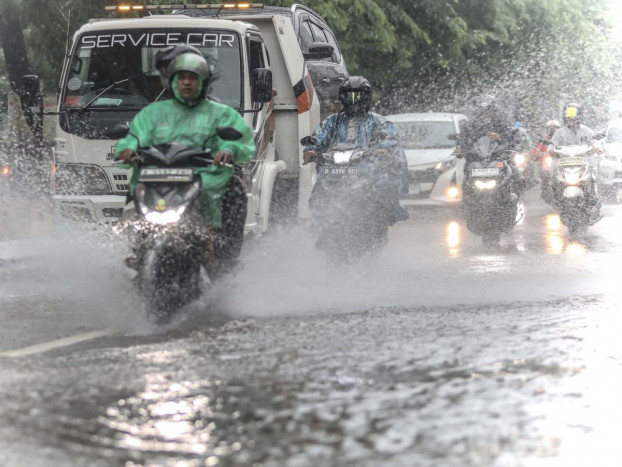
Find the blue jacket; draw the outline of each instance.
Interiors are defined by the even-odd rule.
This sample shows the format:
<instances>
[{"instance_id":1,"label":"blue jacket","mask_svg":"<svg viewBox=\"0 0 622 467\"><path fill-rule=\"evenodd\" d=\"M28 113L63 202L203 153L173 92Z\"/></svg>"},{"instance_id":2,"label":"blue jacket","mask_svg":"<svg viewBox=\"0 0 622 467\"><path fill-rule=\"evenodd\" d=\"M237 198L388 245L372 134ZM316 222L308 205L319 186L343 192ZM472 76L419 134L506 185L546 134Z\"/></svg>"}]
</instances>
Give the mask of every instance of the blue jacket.
<instances>
[{"instance_id":1,"label":"blue jacket","mask_svg":"<svg viewBox=\"0 0 622 467\"><path fill-rule=\"evenodd\" d=\"M333 145L341 143L351 143L362 148L383 148L387 149L394 148L399 149L399 139L397 131L393 124L380 115L373 113L369 113L365 116L360 116L351 117L342 112L328 116L315 130L313 135L317 140L317 144L307 147L304 151L315 151L321 153Z\"/></svg>"}]
</instances>

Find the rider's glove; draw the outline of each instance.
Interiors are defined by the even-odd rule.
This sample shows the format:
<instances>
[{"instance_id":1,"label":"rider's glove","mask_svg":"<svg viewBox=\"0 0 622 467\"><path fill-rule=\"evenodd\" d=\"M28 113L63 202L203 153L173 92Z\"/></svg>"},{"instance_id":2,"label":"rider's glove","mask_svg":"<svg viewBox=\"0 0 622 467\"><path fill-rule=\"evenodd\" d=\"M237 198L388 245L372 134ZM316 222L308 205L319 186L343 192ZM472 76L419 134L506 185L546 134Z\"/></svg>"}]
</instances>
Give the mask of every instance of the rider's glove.
<instances>
[{"instance_id":1,"label":"rider's glove","mask_svg":"<svg viewBox=\"0 0 622 467\"><path fill-rule=\"evenodd\" d=\"M136 154L134 150L130 148L126 148L119 153L118 158L120 160L124 163L129 163L130 161L135 155Z\"/></svg>"},{"instance_id":2,"label":"rider's glove","mask_svg":"<svg viewBox=\"0 0 622 467\"><path fill-rule=\"evenodd\" d=\"M308 151L303 153L303 165L305 165L315 160L317 156L317 153L314 151Z\"/></svg>"}]
</instances>

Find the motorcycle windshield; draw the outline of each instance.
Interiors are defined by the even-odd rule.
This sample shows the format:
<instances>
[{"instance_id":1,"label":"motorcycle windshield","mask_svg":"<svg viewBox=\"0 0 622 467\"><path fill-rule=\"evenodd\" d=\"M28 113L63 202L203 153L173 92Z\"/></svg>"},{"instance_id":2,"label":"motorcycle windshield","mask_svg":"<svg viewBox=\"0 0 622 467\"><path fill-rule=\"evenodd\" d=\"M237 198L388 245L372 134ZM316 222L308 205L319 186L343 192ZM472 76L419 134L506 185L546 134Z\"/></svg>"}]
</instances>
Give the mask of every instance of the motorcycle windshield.
<instances>
[{"instance_id":1,"label":"motorcycle windshield","mask_svg":"<svg viewBox=\"0 0 622 467\"><path fill-rule=\"evenodd\" d=\"M499 145L497 141L492 141L489 137L485 136L478 139L473 146L473 151L476 156L481 159L487 159L491 157Z\"/></svg>"},{"instance_id":2,"label":"motorcycle windshield","mask_svg":"<svg viewBox=\"0 0 622 467\"><path fill-rule=\"evenodd\" d=\"M68 61L61 86L60 111L67 111L61 116L60 123L63 130L88 139L107 139L103 132L115 124L129 122L136 113L151 102L169 97L164 95L158 71L155 66L155 54L166 47L175 44L189 44L199 49L206 59L213 74L210 93L213 98L235 108L241 108L243 79L242 74L243 64L240 51L240 40L236 32L212 29L164 28L142 28L93 31L82 34L75 41L71 57ZM81 109L89 103L88 109L81 113Z\"/></svg>"},{"instance_id":3,"label":"motorcycle windshield","mask_svg":"<svg viewBox=\"0 0 622 467\"><path fill-rule=\"evenodd\" d=\"M575 158L588 157L591 151L591 147L587 145L575 145L571 146L562 146L555 148L555 153L560 157L567 158L565 157Z\"/></svg>"},{"instance_id":4,"label":"motorcycle windshield","mask_svg":"<svg viewBox=\"0 0 622 467\"><path fill-rule=\"evenodd\" d=\"M165 165L169 165L178 164L194 156L204 156L209 157L209 152L201 148L191 147L183 144L172 142L174 143L167 143L146 148L139 148L139 155L146 159L146 164L157 164L161 163Z\"/></svg>"}]
</instances>

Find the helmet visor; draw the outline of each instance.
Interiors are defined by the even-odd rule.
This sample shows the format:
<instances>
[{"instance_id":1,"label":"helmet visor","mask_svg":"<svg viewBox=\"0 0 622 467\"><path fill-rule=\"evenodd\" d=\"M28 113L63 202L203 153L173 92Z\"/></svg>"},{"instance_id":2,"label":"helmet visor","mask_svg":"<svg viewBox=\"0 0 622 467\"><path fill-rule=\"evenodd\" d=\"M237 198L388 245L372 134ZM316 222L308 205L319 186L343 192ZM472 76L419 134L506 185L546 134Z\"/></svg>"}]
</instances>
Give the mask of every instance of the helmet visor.
<instances>
[{"instance_id":1,"label":"helmet visor","mask_svg":"<svg viewBox=\"0 0 622 467\"><path fill-rule=\"evenodd\" d=\"M568 119L577 118L579 114L579 112L578 108L574 107L567 107L565 113L564 117Z\"/></svg>"},{"instance_id":2,"label":"helmet visor","mask_svg":"<svg viewBox=\"0 0 622 467\"><path fill-rule=\"evenodd\" d=\"M344 103L348 105L353 107L358 106L365 103L367 99L367 93L365 92L352 90L345 92Z\"/></svg>"}]
</instances>

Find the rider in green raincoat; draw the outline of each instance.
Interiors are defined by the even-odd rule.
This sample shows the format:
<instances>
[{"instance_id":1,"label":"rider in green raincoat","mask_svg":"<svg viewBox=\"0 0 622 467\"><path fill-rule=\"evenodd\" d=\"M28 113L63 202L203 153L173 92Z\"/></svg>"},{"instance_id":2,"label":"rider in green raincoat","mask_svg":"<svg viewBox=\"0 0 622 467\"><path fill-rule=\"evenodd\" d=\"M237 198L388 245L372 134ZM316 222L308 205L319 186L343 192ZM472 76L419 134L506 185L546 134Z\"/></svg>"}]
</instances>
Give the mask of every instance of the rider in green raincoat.
<instances>
[{"instance_id":1,"label":"rider in green raincoat","mask_svg":"<svg viewBox=\"0 0 622 467\"><path fill-rule=\"evenodd\" d=\"M214 227L221 227L223 223L221 216L223 198L231 184L234 168L221 165L232 162L235 166L249 161L254 157L255 147L253 135L249 127L237 111L230 107L205 98L210 82L211 73L207 62L198 50L190 46L183 45L173 47L160 55L157 66L164 86L172 91L174 98L153 103L144 108L135 116L130 125L130 134L118 142L114 154L126 163L125 168L134 167L128 164L138 146L145 147L174 142L196 147L210 148L214 157L214 166L194 168L194 172L201 175L203 189L203 208L208 223ZM242 133L242 138L235 141L221 140L216 133L217 127L230 126ZM139 171L134 169L130 183L130 194L133 198Z\"/></svg>"},{"instance_id":2,"label":"rider in green raincoat","mask_svg":"<svg viewBox=\"0 0 622 467\"><path fill-rule=\"evenodd\" d=\"M128 136L120 140L116 146L115 155L125 163L121 167L132 168L130 161L137 148L175 142L193 147L203 147L211 149L214 161L214 165L194 168L195 173L201 175L203 192L202 200L203 210L208 224L219 231L213 246L215 262L210 271L226 271L234 265L242 247L247 207L247 198L240 176L236 175L233 167L251 160L255 152L255 144L252 132L240 114L230 107L205 98L209 88L211 75L208 63L196 48L185 45L176 45L159 52L155 60L164 88L172 91L174 98L152 103L140 111L131 122ZM242 137L235 141L224 141L217 136L217 127L230 126L242 133ZM130 195L134 197L139 171L133 170L130 185Z\"/></svg>"}]
</instances>

